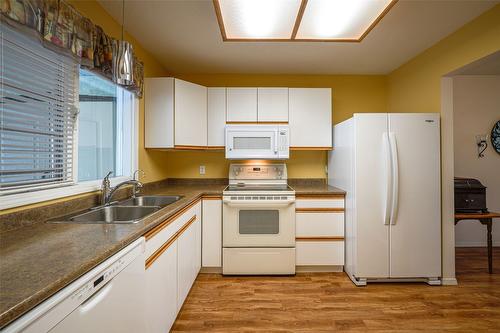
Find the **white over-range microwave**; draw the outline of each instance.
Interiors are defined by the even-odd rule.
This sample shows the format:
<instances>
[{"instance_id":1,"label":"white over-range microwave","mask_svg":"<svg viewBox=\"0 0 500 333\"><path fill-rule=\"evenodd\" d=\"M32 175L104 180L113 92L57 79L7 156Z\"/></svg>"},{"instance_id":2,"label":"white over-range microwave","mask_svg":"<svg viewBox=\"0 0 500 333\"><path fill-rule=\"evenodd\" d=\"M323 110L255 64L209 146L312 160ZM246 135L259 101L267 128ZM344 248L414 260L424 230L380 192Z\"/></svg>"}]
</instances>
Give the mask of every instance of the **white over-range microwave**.
<instances>
[{"instance_id":1,"label":"white over-range microwave","mask_svg":"<svg viewBox=\"0 0 500 333\"><path fill-rule=\"evenodd\" d=\"M225 155L227 159L289 159L289 129L288 125L256 124L254 125L226 125L225 130Z\"/></svg>"}]
</instances>

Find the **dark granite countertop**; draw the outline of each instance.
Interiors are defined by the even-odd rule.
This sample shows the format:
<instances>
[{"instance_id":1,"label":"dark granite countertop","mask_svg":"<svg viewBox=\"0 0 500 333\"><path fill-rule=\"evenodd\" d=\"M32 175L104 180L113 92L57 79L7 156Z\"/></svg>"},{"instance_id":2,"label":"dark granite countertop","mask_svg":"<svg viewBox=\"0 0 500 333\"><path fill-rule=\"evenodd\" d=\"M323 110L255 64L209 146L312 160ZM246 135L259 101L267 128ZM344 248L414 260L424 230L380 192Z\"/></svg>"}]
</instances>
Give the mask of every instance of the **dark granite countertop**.
<instances>
[{"instance_id":1,"label":"dark granite countertop","mask_svg":"<svg viewBox=\"0 0 500 333\"><path fill-rule=\"evenodd\" d=\"M314 195L321 196L344 196L346 192L338 188L324 184L291 184L291 186L296 192L296 196L300 198L300 196L316 196Z\"/></svg>"},{"instance_id":2,"label":"dark granite countertop","mask_svg":"<svg viewBox=\"0 0 500 333\"><path fill-rule=\"evenodd\" d=\"M162 187L147 191L147 194L176 195L183 196L180 200L156 212L137 224L112 224L108 225L96 224L49 224L41 222L24 226L0 234L0 328L28 311L100 263L140 237L160 223L203 195L221 195L225 185L221 184L170 184ZM320 183L306 182L291 184L298 194L345 194L342 190Z\"/></svg>"}]
</instances>

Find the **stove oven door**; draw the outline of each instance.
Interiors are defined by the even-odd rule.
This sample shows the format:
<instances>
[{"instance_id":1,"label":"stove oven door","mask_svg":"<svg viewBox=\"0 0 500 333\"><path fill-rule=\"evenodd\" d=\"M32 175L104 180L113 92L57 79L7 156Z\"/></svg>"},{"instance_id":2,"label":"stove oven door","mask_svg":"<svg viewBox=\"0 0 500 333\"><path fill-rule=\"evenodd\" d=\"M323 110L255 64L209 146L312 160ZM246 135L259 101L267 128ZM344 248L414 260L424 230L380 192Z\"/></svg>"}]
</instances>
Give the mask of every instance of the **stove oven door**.
<instances>
[{"instance_id":1,"label":"stove oven door","mask_svg":"<svg viewBox=\"0 0 500 333\"><path fill-rule=\"evenodd\" d=\"M293 200L240 200L234 201L228 200L224 200L223 213L223 247L295 247L295 204Z\"/></svg>"}]
</instances>

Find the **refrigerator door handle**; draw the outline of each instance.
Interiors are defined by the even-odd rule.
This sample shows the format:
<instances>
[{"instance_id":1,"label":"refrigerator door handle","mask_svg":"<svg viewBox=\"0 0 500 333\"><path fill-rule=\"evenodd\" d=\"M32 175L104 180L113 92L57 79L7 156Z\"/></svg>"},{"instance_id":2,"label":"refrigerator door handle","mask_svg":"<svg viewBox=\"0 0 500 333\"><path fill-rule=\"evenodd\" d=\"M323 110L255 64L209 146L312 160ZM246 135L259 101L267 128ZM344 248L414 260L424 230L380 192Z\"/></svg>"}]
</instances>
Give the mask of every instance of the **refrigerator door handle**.
<instances>
[{"instance_id":1,"label":"refrigerator door handle","mask_svg":"<svg viewBox=\"0 0 500 333\"><path fill-rule=\"evenodd\" d=\"M385 193L386 197L385 201L384 220L384 225L389 225L390 223L392 199L392 194L393 190L392 185L392 172L391 145L388 132L383 132L383 146L385 158L385 173L386 173L385 177L386 184Z\"/></svg>"},{"instance_id":2,"label":"refrigerator door handle","mask_svg":"<svg viewBox=\"0 0 500 333\"><path fill-rule=\"evenodd\" d=\"M396 219L398 211L399 183L398 153L397 148L397 142L396 138L395 133L391 132L389 134L389 139L391 154L391 158L392 164L391 162L392 176L392 204L390 218L390 225L396 225Z\"/></svg>"}]
</instances>

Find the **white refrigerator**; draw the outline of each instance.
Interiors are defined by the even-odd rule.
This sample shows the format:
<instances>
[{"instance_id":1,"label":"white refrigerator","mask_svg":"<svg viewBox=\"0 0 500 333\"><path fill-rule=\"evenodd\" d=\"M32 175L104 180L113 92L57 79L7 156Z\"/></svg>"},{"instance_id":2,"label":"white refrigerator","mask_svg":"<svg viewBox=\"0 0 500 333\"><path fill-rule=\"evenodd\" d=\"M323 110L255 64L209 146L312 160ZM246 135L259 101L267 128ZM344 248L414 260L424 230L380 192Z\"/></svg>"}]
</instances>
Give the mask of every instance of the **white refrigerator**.
<instances>
[{"instance_id":1,"label":"white refrigerator","mask_svg":"<svg viewBox=\"0 0 500 333\"><path fill-rule=\"evenodd\" d=\"M440 127L439 114L429 113L416 114L410 113L380 113L378 114L356 114L351 118L334 126L334 150L329 153L328 170L329 184L343 189L347 192L345 208L346 229L345 234L346 272L356 285L365 285L370 281L379 282L424 281L430 284L440 284L441 270L441 205L440 182Z\"/></svg>"}]
</instances>

